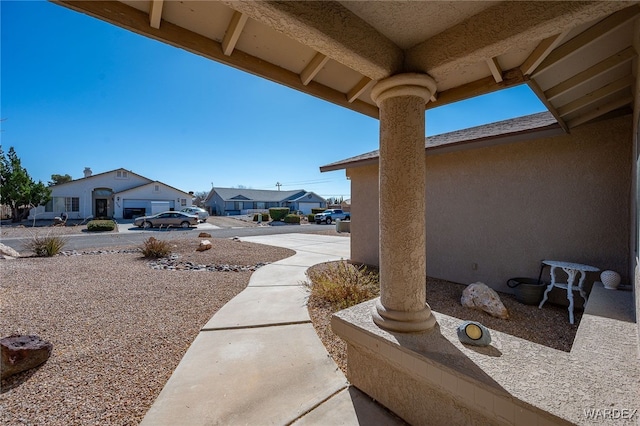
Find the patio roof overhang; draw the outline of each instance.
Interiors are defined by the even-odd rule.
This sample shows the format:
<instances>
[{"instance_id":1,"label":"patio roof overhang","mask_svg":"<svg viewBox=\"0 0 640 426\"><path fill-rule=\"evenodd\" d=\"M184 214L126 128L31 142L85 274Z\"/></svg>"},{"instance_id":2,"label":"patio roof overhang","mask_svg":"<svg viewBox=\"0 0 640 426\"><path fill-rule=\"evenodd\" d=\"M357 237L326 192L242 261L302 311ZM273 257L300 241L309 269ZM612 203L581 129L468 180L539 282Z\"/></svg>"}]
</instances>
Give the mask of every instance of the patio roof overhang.
<instances>
[{"instance_id":1,"label":"patio roof overhang","mask_svg":"<svg viewBox=\"0 0 640 426\"><path fill-rule=\"evenodd\" d=\"M371 98L371 87L379 80L398 73L417 72L429 74L437 83L437 91L424 108L431 108L521 84L528 84L555 117L565 131L616 110L633 108L637 52L634 48L634 36L640 10L639 2L587 1L518 2L500 1L461 2L455 1L424 2L294 1L88 1L54 0L54 2L141 34L373 117L378 117L378 108Z\"/></svg>"}]
</instances>

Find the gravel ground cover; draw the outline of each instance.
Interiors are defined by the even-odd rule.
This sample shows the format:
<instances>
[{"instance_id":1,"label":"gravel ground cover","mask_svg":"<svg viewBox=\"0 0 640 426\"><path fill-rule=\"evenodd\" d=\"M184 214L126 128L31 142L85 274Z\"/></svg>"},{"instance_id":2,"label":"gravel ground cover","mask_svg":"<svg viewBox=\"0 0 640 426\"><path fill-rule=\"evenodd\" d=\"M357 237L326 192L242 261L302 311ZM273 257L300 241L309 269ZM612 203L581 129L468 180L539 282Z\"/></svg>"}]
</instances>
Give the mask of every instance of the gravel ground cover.
<instances>
[{"instance_id":1,"label":"gravel ground cover","mask_svg":"<svg viewBox=\"0 0 640 426\"><path fill-rule=\"evenodd\" d=\"M427 300L437 319L439 313L465 320L478 321L493 330L499 331L543 345L563 351L570 351L582 314L580 310L575 311L575 324L571 325L568 321L568 313L566 307L546 303L542 309L538 309L537 305L526 305L518 302L512 294L499 293L501 299L509 311L511 317L507 320L495 318L483 312L462 306L460 301L465 285L453 283L442 280L428 278L427 285ZM330 321L333 310L323 301L310 297L308 304L309 313L317 333L330 354L346 375L346 344L332 332L330 325ZM311 268L321 268L328 264L321 264Z\"/></svg>"},{"instance_id":2,"label":"gravel ground cover","mask_svg":"<svg viewBox=\"0 0 640 426\"><path fill-rule=\"evenodd\" d=\"M24 258L0 261L0 336L15 334L35 334L53 344L53 352L49 360L40 367L3 380L0 387L0 423L4 425L28 424L33 425L134 425L140 422L201 328L218 309L247 286L251 272L185 271L152 270L138 252L96 255L58 256L51 258ZM213 249L203 252L195 252L199 240L191 239L182 241L171 241L173 252L188 260L199 263L234 264L252 265L263 262L271 262L293 255L292 250L224 239L212 239Z\"/></svg>"}]
</instances>

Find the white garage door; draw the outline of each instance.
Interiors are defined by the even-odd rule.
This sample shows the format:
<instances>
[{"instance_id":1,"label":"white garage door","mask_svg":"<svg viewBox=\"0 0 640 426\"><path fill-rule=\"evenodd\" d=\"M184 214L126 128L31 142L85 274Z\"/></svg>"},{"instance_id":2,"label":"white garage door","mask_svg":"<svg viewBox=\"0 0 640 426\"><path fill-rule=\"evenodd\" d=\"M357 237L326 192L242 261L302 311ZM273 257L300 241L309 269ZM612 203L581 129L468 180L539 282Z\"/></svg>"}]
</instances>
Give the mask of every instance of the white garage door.
<instances>
[{"instance_id":1,"label":"white garage door","mask_svg":"<svg viewBox=\"0 0 640 426\"><path fill-rule=\"evenodd\" d=\"M299 205L300 210L305 214L311 214L311 209L314 208L320 208L320 203L317 202L313 203L302 203L302 201Z\"/></svg>"}]
</instances>

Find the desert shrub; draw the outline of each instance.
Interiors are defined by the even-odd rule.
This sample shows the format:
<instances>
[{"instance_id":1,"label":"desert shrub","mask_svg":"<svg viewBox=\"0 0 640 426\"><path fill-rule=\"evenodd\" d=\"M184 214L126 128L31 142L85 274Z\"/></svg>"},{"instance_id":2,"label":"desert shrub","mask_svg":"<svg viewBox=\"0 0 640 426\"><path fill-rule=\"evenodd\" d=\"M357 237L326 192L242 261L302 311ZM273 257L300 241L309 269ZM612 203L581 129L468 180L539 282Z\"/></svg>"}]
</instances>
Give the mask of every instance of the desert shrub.
<instances>
[{"instance_id":1,"label":"desert shrub","mask_svg":"<svg viewBox=\"0 0 640 426\"><path fill-rule=\"evenodd\" d=\"M87 231L92 232L114 231L116 225L113 220L91 220L87 225Z\"/></svg>"},{"instance_id":2,"label":"desert shrub","mask_svg":"<svg viewBox=\"0 0 640 426\"><path fill-rule=\"evenodd\" d=\"M143 242L143 246L141 247L142 253L145 258L158 258L167 257L171 252L170 246L168 242L163 240L159 240L153 237L149 237L148 239Z\"/></svg>"},{"instance_id":3,"label":"desert shrub","mask_svg":"<svg viewBox=\"0 0 640 426\"><path fill-rule=\"evenodd\" d=\"M306 272L310 282L307 284L311 293L311 298L328 303L335 311L349 307L373 298L379 296L379 278L377 272L370 270L365 266L356 266L345 261L324 264L310 269Z\"/></svg>"},{"instance_id":4,"label":"desert shrub","mask_svg":"<svg viewBox=\"0 0 640 426\"><path fill-rule=\"evenodd\" d=\"M269 220L269 214L267 213L261 213L262 215L261 221L264 222L270 221ZM253 221L257 223L258 219L260 213L256 213L253 217Z\"/></svg>"},{"instance_id":5,"label":"desert shrub","mask_svg":"<svg viewBox=\"0 0 640 426\"><path fill-rule=\"evenodd\" d=\"M313 214L309 214L308 213L307 218L309 222L314 222L315 220L315 215Z\"/></svg>"},{"instance_id":6,"label":"desert shrub","mask_svg":"<svg viewBox=\"0 0 640 426\"><path fill-rule=\"evenodd\" d=\"M270 208L269 210L269 214L272 220L275 221L280 221L284 219L290 212L290 208Z\"/></svg>"},{"instance_id":7,"label":"desert shrub","mask_svg":"<svg viewBox=\"0 0 640 426\"><path fill-rule=\"evenodd\" d=\"M299 224L300 222L300 216L293 214L287 214L289 215L285 216L284 221L286 223L295 223Z\"/></svg>"},{"instance_id":8,"label":"desert shrub","mask_svg":"<svg viewBox=\"0 0 640 426\"><path fill-rule=\"evenodd\" d=\"M313 208L312 207L311 212L313 215L324 212L327 209L323 208Z\"/></svg>"},{"instance_id":9,"label":"desert shrub","mask_svg":"<svg viewBox=\"0 0 640 426\"><path fill-rule=\"evenodd\" d=\"M41 236L35 235L25 245L26 249L34 252L37 257L51 257L61 252L66 244L67 243L67 239L60 236Z\"/></svg>"}]
</instances>

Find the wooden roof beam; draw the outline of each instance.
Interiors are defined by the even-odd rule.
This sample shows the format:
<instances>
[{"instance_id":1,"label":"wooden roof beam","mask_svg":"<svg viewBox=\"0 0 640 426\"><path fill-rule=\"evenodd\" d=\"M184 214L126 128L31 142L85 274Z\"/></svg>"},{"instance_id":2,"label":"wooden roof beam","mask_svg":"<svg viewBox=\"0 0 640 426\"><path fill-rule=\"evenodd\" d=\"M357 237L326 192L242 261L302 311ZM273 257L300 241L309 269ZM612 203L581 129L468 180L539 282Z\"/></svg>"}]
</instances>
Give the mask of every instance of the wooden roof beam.
<instances>
[{"instance_id":1,"label":"wooden roof beam","mask_svg":"<svg viewBox=\"0 0 640 426\"><path fill-rule=\"evenodd\" d=\"M336 1L305 1L219 0L232 9L245 13L251 18L295 40L302 40L305 45L354 70L374 80L381 79L403 71L404 51L362 19Z\"/></svg>"},{"instance_id":2,"label":"wooden roof beam","mask_svg":"<svg viewBox=\"0 0 640 426\"><path fill-rule=\"evenodd\" d=\"M224 37L222 41L222 49L225 56L230 56L235 48L243 29L248 19L248 16L239 12L235 11L229 24Z\"/></svg>"},{"instance_id":3,"label":"wooden roof beam","mask_svg":"<svg viewBox=\"0 0 640 426\"><path fill-rule=\"evenodd\" d=\"M316 54L303 70L300 75L300 79L303 85L308 85L322 68L326 64L329 59L328 57L320 53L316 53Z\"/></svg>"},{"instance_id":4,"label":"wooden roof beam","mask_svg":"<svg viewBox=\"0 0 640 426\"><path fill-rule=\"evenodd\" d=\"M496 57L494 57L486 60L487 63L491 72L496 83L499 83L503 81L502 70L500 66Z\"/></svg>"},{"instance_id":5,"label":"wooden roof beam","mask_svg":"<svg viewBox=\"0 0 640 426\"><path fill-rule=\"evenodd\" d=\"M545 91L545 97L550 101L567 92L573 88L589 81L616 67L621 65L631 60L636 57L636 53L633 47L631 46L613 55L585 70L568 79Z\"/></svg>"},{"instance_id":6,"label":"wooden roof beam","mask_svg":"<svg viewBox=\"0 0 640 426\"><path fill-rule=\"evenodd\" d=\"M634 80L633 76L629 75L604 86L577 99L563 106L557 108L559 114L563 117L578 110L585 108L601 99L624 89L630 87L634 84Z\"/></svg>"},{"instance_id":7,"label":"wooden roof beam","mask_svg":"<svg viewBox=\"0 0 640 426\"><path fill-rule=\"evenodd\" d=\"M371 86L374 81L367 77L363 77L355 86L351 88L347 94L347 100L350 104L357 99L367 88Z\"/></svg>"},{"instance_id":8,"label":"wooden roof beam","mask_svg":"<svg viewBox=\"0 0 640 426\"><path fill-rule=\"evenodd\" d=\"M527 76L532 74L540 64L562 41L568 33L567 31L547 38L540 42L528 58L523 63L520 67L523 75Z\"/></svg>"},{"instance_id":9,"label":"wooden roof beam","mask_svg":"<svg viewBox=\"0 0 640 426\"><path fill-rule=\"evenodd\" d=\"M160 27L162 12L164 0L152 0L150 5L149 16L149 23L152 28L159 29Z\"/></svg>"},{"instance_id":10,"label":"wooden roof beam","mask_svg":"<svg viewBox=\"0 0 640 426\"><path fill-rule=\"evenodd\" d=\"M605 17L627 7L629 3L610 1L502 1L467 19L421 42L405 51L405 71L427 73L437 81L450 73L457 73L465 65L482 61L492 57L499 57L516 46L543 39L552 35Z\"/></svg>"},{"instance_id":11,"label":"wooden roof beam","mask_svg":"<svg viewBox=\"0 0 640 426\"><path fill-rule=\"evenodd\" d=\"M502 72L503 80L497 84L493 76L486 77L464 85L438 92L436 101L434 99L436 95L432 96L431 102L426 105L426 109L430 109L452 103L467 99L524 83L525 80L519 68L516 68Z\"/></svg>"},{"instance_id":12,"label":"wooden roof beam","mask_svg":"<svg viewBox=\"0 0 640 426\"><path fill-rule=\"evenodd\" d=\"M562 118L556 109L549 101L545 96L543 91L535 81L530 79L527 76L527 84L529 87L545 106L558 122L558 123L566 133L570 133L570 128L566 122Z\"/></svg>"},{"instance_id":13,"label":"wooden roof beam","mask_svg":"<svg viewBox=\"0 0 640 426\"><path fill-rule=\"evenodd\" d=\"M572 128L590 121L595 119L607 113L628 105L632 105L634 100L633 96L630 94L623 98L615 100L606 104L596 108L587 113L567 122L568 126Z\"/></svg>"},{"instance_id":14,"label":"wooden roof beam","mask_svg":"<svg viewBox=\"0 0 640 426\"><path fill-rule=\"evenodd\" d=\"M547 58L537 67L535 74L539 73L552 66L569 56L584 48L633 19L640 13L640 5L634 5L617 12L604 19L572 39L557 48L547 56Z\"/></svg>"},{"instance_id":15,"label":"wooden roof beam","mask_svg":"<svg viewBox=\"0 0 640 426\"><path fill-rule=\"evenodd\" d=\"M149 17L146 13L120 2L92 0L83 1L79 0L50 0L55 3L85 13L134 32L168 44L233 67L319 98L375 118L379 117L379 110L376 106L357 99L351 103L347 102L345 93L339 91L313 81L306 86L302 84L298 74L236 49L231 56L224 55L221 43L168 22L164 21L161 29L151 28L148 23Z\"/></svg>"}]
</instances>

